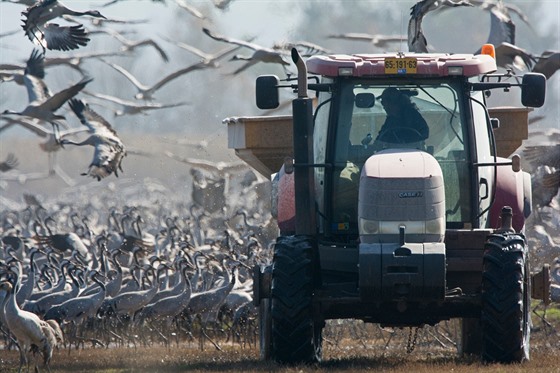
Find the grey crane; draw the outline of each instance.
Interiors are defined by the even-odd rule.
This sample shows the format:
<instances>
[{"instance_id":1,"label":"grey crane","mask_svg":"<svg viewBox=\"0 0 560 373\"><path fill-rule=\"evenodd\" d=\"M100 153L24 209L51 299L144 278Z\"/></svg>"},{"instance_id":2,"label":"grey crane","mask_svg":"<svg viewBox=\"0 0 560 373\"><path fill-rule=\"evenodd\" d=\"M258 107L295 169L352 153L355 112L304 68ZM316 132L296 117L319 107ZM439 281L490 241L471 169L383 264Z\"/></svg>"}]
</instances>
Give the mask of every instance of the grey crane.
<instances>
[{"instance_id":1,"label":"grey crane","mask_svg":"<svg viewBox=\"0 0 560 373\"><path fill-rule=\"evenodd\" d=\"M48 22L64 15L77 16L88 16L101 18L105 18L98 10L77 11L69 8L59 1L55 0L42 0L29 7L21 14L25 17L23 21L23 28L25 33L32 42L40 46L45 50L72 50L87 45L89 39L83 25L67 26L60 26L54 23Z\"/></svg>"},{"instance_id":2,"label":"grey crane","mask_svg":"<svg viewBox=\"0 0 560 373\"><path fill-rule=\"evenodd\" d=\"M136 102L101 93L95 93L87 91L83 91L85 94L119 105L121 109L115 109L111 108L114 114L114 116L133 115L139 114L148 115L148 111L171 108L188 105L188 102L181 102L166 104L153 102L141 103Z\"/></svg>"},{"instance_id":3,"label":"grey crane","mask_svg":"<svg viewBox=\"0 0 560 373\"><path fill-rule=\"evenodd\" d=\"M211 341L211 342L218 350L222 350L207 334L205 329L208 323L215 321L218 312L224 303L227 296L235 286L237 277L236 273L237 269L237 265L234 265L232 274L226 263L226 259L224 259L224 273L225 277L224 281L224 285L200 292L193 292L187 308L188 314L192 316L199 317L201 321L201 333L203 337ZM200 341L200 348L203 349L203 338Z\"/></svg>"},{"instance_id":4,"label":"grey crane","mask_svg":"<svg viewBox=\"0 0 560 373\"><path fill-rule=\"evenodd\" d=\"M89 277L93 281L99 285L99 290L97 293L70 299L58 305L51 307L45 314L44 319L47 320L53 319L59 323L72 323L76 325L80 324L89 317L95 316L105 297L106 293L105 284L98 277L104 278L98 271L94 270L90 272Z\"/></svg>"},{"instance_id":5,"label":"grey crane","mask_svg":"<svg viewBox=\"0 0 560 373\"><path fill-rule=\"evenodd\" d=\"M267 63L272 63L281 65L286 72L286 66L290 66L290 53L281 50L277 50L270 48L266 48L256 44L246 41L232 38L228 38L222 35L213 32L204 26L203 32L211 38L218 41L234 44L251 49L254 51L252 55L248 56L238 55L233 56L232 60L243 60L247 62L231 74L235 75L260 62Z\"/></svg>"},{"instance_id":6,"label":"grey crane","mask_svg":"<svg viewBox=\"0 0 560 373\"><path fill-rule=\"evenodd\" d=\"M450 7L465 6L473 6L466 0L455 1L449 0L423 0L418 2L411 8L410 19L408 25L408 46L410 52L423 53L428 53L428 44L422 29L422 22L425 15L430 12L444 6Z\"/></svg>"},{"instance_id":7,"label":"grey crane","mask_svg":"<svg viewBox=\"0 0 560 373\"><path fill-rule=\"evenodd\" d=\"M20 349L20 361L19 372L25 364L29 368L28 354L33 348L37 348L43 356L43 364L48 369L50 361L52 357L53 350L56 346L56 338L53 340L52 336L56 335L52 329L51 324L44 321L34 314L20 309L16 302L14 291L14 287L9 281L5 281L0 284L0 290L5 290L7 294L2 304L2 308L7 326L10 331L15 337Z\"/></svg>"},{"instance_id":8,"label":"grey crane","mask_svg":"<svg viewBox=\"0 0 560 373\"><path fill-rule=\"evenodd\" d=\"M70 144L78 146L89 145L94 147L93 159L89 166L88 171L81 174L91 176L95 178L99 181L113 173L118 177L118 171L122 169L121 165L123 157L126 155L126 150L124 145L111 125L102 117L90 108L87 104L80 100L73 98L70 102L70 107L79 119L82 124L89 128L90 136L81 142L76 142L66 139L62 139L60 143L63 145Z\"/></svg>"},{"instance_id":9,"label":"grey crane","mask_svg":"<svg viewBox=\"0 0 560 373\"><path fill-rule=\"evenodd\" d=\"M224 49L220 51L213 54L207 53L193 46L179 41L175 41L165 37L161 37L167 41L173 43L180 48L185 50L202 58L200 62L205 64L209 67L219 67L218 61L223 58L227 55L241 48L239 45Z\"/></svg>"},{"instance_id":10,"label":"grey crane","mask_svg":"<svg viewBox=\"0 0 560 373\"><path fill-rule=\"evenodd\" d=\"M150 287L146 289L121 293L112 298L108 298L104 303L102 308L106 311L111 311L117 315L121 315L126 314L132 319L135 313L150 303L153 298L157 293L160 285L158 281L160 278L163 271L170 267L162 263L158 269L155 277ZM154 270L150 266L149 270Z\"/></svg>"},{"instance_id":11,"label":"grey crane","mask_svg":"<svg viewBox=\"0 0 560 373\"><path fill-rule=\"evenodd\" d=\"M50 93L46 85L43 80L35 76L26 73L23 78L27 89L29 105L20 112L13 111L8 109L3 112L3 115L14 115L25 116L49 122L54 125L58 125L57 121L65 119L65 117L54 113L69 100L81 91L87 84L93 80L92 78L86 78L75 84L52 95Z\"/></svg>"},{"instance_id":12,"label":"grey crane","mask_svg":"<svg viewBox=\"0 0 560 373\"><path fill-rule=\"evenodd\" d=\"M181 76L189 73L195 71L207 68L209 66L204 63L197 63L178 70L172 73L167 75L151 86L144 85L132 74L120 65L104 60L103 61L107 64L127 78L136 88L138 92L135 96L136 99L151 100L153 99L153 94L158 90L173 80Z\"/></svg>"},{"instance_id":13,"label":"grey crane","mask_svg":"<svg viewBox=\"0 0 560 373\"><path fill-rule=\"evenodd\" d=\"M334 39L340 39L356 41L363 41L368 42L379 48L384 48L388 45L392 43L398 43L403 41L407 39L407 35L389 35L379 34L357 33L343 33L341 34L331 34L327 37Z\"/></svg>"},{"instance_id":14,"label":"grey crane","mask_svg":"<svg viewBox=\"0 0 560 373\"><path fill-rule=\"evenodd\" d=\"M150 38L143 39L139 40L132 40L128 39L121 33L115 30L109 28L105 28L104 32L110 35L122 44L121 48L120 48L122 52L130 52L140 47L146 46L150 46L154 48L159 54L164 62L168 62L169 60L167 53L164 50L154 39Z\"/></svg>"}]
</instances>

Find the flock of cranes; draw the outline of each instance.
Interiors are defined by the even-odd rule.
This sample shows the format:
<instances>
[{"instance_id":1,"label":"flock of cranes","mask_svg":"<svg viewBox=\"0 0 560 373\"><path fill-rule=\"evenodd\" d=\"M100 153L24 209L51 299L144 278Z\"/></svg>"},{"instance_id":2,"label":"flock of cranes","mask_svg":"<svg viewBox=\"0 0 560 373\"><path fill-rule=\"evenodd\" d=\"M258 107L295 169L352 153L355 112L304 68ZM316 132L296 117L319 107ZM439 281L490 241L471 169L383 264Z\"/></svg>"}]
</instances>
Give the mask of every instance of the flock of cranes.
<instances>
[{"instance_id":1,"label":"flock of cranes","mask_svg":"<svg viewBox=\"0 0 560 373\"><path fill-rule=\"evenodd\" d=\"M154 202L143 207L133 206L114 207L105 216L88 214L92 207L87 205L57 205L46 208L36 201L23 210L10 210L0 213L0 227L2 234L0 245L0 333L6 348L17 343L21 354L21 366L29 363L28 353L38 351L47 367L55 348L78 346L88 343L100 346L129 345L163 343L167 345L198 339L201 349L207 340L218 350L223 340L237 341L241 338L254 345L256 309L252 302L251 266L269 264L271 242L278 232L266 236L257 230L263 225L249 225L247 214L264 218L252 194L256 185L248 185L243 189L232 187L228 194L238 194L238 202L210 214L195 202L189 207L176 202L173 210ZM185 217L184 210L191 210L191 217Z\"/></svg>"},{"instance_id":2,"label":"flock of cranes","mask_svg":"<svg viewBox=\"0 0 560 373\"><path fill-rule=\"evenodd\" d=\"M236 187L228 184L231 174L239 174L245 166L238 164L224 164L180 156L169 151L164 154L170 159L190 165L193 184L193 203L189 206L177 204L172 211L156 203L141 210L137 207L113 208L110 215L96 221L83 213L93 208L60 204L48 211L35 201L22 211L1 211L0 277L0 329L6 345L18 345L21 353L20 368L29 363L29 352L40 353L47 368L55 347L84 344L86 340L98 345L169 342L174 338L198 336L201 345L207 340L219 349L212 326L229 324L231 333L238 337L244 321L254 319L255 309L252 304L250 267L269 261L269 244L276 237L274 225L265 209L258 202L270 197L261 195L253 174ZM23 181L57 174L70 186L75 183L56 162L56 153L72 145L93 147L92 159L84 175L100 180L121 173L128 149L109 121L92 109L91 104L110 105L116 122L120 117L185 106L187 102L162 103L155 100L155 95L173 81L193 72L218 68L222 60L240 50L250 49L251 55L234 54L230 59L247 61L231 73L236 76L258 63L278 64L289 75L289 50L294 46L307 55L333 52L322 46L304 41L278 43L269 47L219 34L209 26L202 27L202 33L217 42L230 45L213 54L184 43L167 40L200 60L164 75L149 85L109 58L136 53L139 48L153 48L164 63L169 59L165 49L154 38L130 40L124 32L104 26L110 22L130 24L143 21L110 19L97 10L73 11L56 0L28 1L11 1L28 7L23 12L24 34L36 46L25 65L0 65L0 82L26 86L29 101L22 111L6 110L2 113L0 132L19 125L46 140L40 147L49 155L49 172L33 174L16 173L19 164L17 154L10 153L0 164L1 179ZM423 0L413 6L407 35L369 35L361 33L332 34L326 38L367 41L379 49L406 39L410 52L427 52L431 49L422 30L422 21L426 14L460 6L475 6L489 11L491 26L488 40L496 45L498 64L505 68L540 72L550 79L560 66L559 52L545 51L539 57L515 46L515 30L510 12L527 22L519 10L500 1L447 1ZM92 76L84 66L84 60L98 60L137 91L130 100L111 94L89 90ZM527 155L538 162L546 162L541 151L552 157L542 182L547 191L543 204L549 205L559 189L560 151L557 145L540 150L527 148ZM84 78L55 93L50 92L45 81L45 70L53 66L63 66L80 73ZM119 49L99 52L83 51L97 34L108 35L119 43ZM206 19L203 13L183 0L174 0L176 5L201 21ZM234 207L224 199L234 187L245 199ZM69 118L58 113L65 104L82 125L69 127ZM231 1L213 1L217 9L226 9ZM91 29L77 21L83 17L91 19ZM560 284L560 263L552 273ZM50 57L51 50L65 51L65 55ZM62 18L71 23L68 27L57 24ZM112 6L116 0L102 4L103 8ZM73 139L80 134L87 134L82 140ZM254 330L249 329L248 336L254 338ZM14 35L6 32L0 38ZM197 146L207 148L204 141Z\"/></svg>"}]
</instances>

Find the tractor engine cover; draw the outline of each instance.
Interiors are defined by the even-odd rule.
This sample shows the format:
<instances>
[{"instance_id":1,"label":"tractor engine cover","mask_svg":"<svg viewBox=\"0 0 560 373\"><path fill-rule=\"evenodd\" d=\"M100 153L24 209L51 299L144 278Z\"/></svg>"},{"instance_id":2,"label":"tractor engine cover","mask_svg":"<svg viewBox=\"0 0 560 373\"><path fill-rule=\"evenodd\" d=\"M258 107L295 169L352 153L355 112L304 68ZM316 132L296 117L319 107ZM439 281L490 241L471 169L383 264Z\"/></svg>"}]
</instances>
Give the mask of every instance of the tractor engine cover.
<instances>
[{"instance_id":1,"label":"tractor engine cover","mask_svg":"<svg viewBox=\"0 0 560 373\"><path fill-rule=\"evenodd\" d=\"M359 282L361 298L365 301L419 301L442 300L445 295L445 247L444 243L445 225L445 204L444 183L441 169L435 158L426 152L410 149L388 149L375 154L368 159L362 169L360 180L358 213L360 238L359 251Z\"/></svg>"}]
</instances>

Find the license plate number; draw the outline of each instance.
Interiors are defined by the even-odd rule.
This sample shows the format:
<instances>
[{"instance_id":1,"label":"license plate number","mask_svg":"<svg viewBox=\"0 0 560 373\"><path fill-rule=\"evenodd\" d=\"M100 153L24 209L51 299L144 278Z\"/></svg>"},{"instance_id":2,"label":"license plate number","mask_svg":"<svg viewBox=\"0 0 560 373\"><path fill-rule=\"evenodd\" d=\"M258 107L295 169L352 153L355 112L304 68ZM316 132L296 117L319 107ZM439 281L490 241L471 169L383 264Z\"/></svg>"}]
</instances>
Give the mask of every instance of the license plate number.
<instances>
[{"instance_id":1,"label":"license plate number","mask_svg":"<svg viewBox=\"0 0 560 373\"><path fill-rule=\"evenodd\" d=\"M417 60L414 58L385 58L385 74L415 74L417 71Z\"/></svg>"}]
</instances>

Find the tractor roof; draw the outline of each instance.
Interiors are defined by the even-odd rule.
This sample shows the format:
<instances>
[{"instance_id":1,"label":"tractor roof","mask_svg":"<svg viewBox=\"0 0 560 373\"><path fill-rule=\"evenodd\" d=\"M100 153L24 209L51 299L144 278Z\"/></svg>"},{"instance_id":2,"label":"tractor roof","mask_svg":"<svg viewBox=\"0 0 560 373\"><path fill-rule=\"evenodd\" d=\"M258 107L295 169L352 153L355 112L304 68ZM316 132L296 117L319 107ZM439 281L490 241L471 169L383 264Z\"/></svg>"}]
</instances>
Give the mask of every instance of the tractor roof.
<instances>
[{"instance_id":1,"label":"tractor roof","mask_svg":"<svg viewBox=\"0 0 560 373\"><path fill-rule=\"evenodd\" d=\"M387 54L360 54L344 55L340 54L315 56L310 57L306 62L308 71L313 74L328 76L378 77L411 75L427 77L457 75L469 77L495 72L497 68L495 60L490 55L418 53L391 53Z\"/></svg>"}]
</instances>

